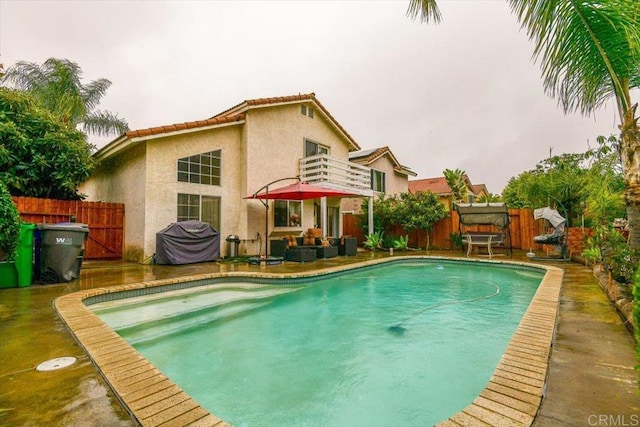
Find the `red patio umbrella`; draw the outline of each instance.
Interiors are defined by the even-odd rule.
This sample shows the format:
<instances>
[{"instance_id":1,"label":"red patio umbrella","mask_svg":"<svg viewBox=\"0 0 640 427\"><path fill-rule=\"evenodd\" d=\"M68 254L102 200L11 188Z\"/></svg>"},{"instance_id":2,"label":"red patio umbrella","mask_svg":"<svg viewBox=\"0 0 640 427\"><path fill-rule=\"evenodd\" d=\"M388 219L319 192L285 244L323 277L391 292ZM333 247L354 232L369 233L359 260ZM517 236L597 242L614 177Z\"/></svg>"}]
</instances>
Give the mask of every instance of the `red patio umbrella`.
<instances>
[{"instance_id":1,"label":"red patio umbrella","mask_svg":"<svg viewBox=\"0 0 640 427\"><path fill-rule=\"evenodd\" d=\"M359 194L343 190L328 187L324 187L300 182L297 182L286 186L271 190L267 189L261 193L257 193L249 197L250 198L278 200L305 200L326 197L341 197L354 196Z\"/></svg>"},{"instance_id":2,"label":"red patio umbrella","mask_svg":"<svg viewBox=\"0 0 640 427\"><path fill-rule=\"evenodd\" d=\"M356 193L329 187L324 187L305 183L298 181L289 185L271 190L269 188L270 184L289 179L298 179L296 178L284 178L270 183L264 186L251 196L246 197L246 199L260 199L265 206L266 210L265 245L265 253L268 257L268 200L305 200L326 197L341 197L356 196L360 194Z\"/></svg>"}]
</instances>

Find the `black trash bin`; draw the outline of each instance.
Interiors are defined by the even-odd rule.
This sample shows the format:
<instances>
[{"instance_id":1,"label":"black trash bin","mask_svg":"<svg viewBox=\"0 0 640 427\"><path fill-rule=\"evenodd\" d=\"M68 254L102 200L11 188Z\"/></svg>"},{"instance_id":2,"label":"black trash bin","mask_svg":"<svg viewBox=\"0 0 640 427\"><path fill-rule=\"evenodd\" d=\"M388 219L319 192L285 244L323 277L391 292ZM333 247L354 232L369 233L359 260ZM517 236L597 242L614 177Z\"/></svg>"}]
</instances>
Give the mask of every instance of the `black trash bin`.
<instances>
[{"instance_id":1,"label":"black trash bin","mask_svg":"<svg viewBox=\"0 0 640 427\"><path fill-rule=\"evenodd\" d=\"M63 223L61 224L38 224L37 229L38 233L36 252L36 280L41 283L54 283L67 282L79 278L84 252L84 243L89 231L87 224L71 223Z\"/></svg>"},{"instance_id":2,"label":"black trash bin","mask_svg":"<svg viewBox=\"0 0 640 427\"><path fill-rule=\"evenodd\" d=\"M230 235L225 239L228 243L228 257L230 258L234 258L238 256L238 249L240 241L240 240L239 236L235 235Z\"/></svg>"}]
</instances>

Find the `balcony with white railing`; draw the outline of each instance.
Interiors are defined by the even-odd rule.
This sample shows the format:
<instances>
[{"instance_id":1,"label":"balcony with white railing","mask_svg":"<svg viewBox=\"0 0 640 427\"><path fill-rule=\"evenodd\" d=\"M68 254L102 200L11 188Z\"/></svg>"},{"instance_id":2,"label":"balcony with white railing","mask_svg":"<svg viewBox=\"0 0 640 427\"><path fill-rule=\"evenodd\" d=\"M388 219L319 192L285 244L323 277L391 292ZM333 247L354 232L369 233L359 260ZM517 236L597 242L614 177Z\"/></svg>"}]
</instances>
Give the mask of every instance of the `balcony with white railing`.
<instances>
[{"instance_id":1,"label":"balcony with white railing","mask_svg":"<svg viewBox=\"0 0 640 427\"><path fill-rule=\"evenodd\" d=\"M320 154L312 156L306 157L299 160L300 178L302 182L327 187L349 191L362 196L372 196L371 183L371 172L370 168L351 162L325 154Z\"/></svg>"}]
</instances>

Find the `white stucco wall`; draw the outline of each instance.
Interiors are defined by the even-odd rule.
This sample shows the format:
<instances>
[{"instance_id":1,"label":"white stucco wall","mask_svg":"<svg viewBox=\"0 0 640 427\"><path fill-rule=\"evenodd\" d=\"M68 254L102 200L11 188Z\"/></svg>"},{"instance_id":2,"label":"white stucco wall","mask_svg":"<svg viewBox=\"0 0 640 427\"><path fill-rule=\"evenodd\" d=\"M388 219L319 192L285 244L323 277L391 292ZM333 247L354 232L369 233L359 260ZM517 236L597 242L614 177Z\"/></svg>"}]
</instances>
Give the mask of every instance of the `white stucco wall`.
<instances>
[{"instance_id":1,"label":"white stucco wall","mask_svg":"<svg viewBox=\"0 0 640 427\"><path fill-rule=\"evenodd\" d=\"M408 191L408 176L400 174L394 171L394 167L388 156L385 155L377 159L367 166L373 169L380 171L385 172L386 176L386 195L395 195Z\"/></svg>"},{"instance_id":2,"label":"white stucco wall","mask_svg":"<svg viewBox=\"0 0 640 427\"><path fill-rule=\"evenodd\" d=\"M144 214L146 227L144 244L145 254L153 254L155 250L156 233L171 223L177 222L177 193L183 193L217 197L221 198L220 234L223 242L226 235L238 233L241 205L238 201L245 195L241 188L242 160L240 153L241 137L241 125L235 125L216 129L161 138L148 141L146 165L147 173L146 200L149 207ZM177 182L177 159L221 149L221 186ZM220 249L224 249L223 243Z\"/></svg>"},{"instance_id":3,"label":"white stucco wall","mask_svg":"<svg viewBox=\"0 0 640 427\"><path fill-rule=\"evenodd\" d=\"M306 104L315 109L314 119L302 114L300 104L296 104L250 110L247 114L246 122L247 146L247 194L252 194L266 184L278 179L297 176L299 172L298 160L304 156L304 146L307 139L324 146L329 147L331 156L348 160L348 141L325 120L320 111L310 104ZM269 238L276 238L286 234L298 234L305 230L314 226L314 203L319 203L319 200L308 200L303 203L301 226L296 228L286 227L273 227L273 210L271 201L269 213ZM252 235L258 233L265 235L265 206L257 200L247 200L247 234ZM328 206L340 206L340 199L330 198L326 201ZM296 182L293 179L273 184L273 189Z\"/></svg>"}]
</instances>

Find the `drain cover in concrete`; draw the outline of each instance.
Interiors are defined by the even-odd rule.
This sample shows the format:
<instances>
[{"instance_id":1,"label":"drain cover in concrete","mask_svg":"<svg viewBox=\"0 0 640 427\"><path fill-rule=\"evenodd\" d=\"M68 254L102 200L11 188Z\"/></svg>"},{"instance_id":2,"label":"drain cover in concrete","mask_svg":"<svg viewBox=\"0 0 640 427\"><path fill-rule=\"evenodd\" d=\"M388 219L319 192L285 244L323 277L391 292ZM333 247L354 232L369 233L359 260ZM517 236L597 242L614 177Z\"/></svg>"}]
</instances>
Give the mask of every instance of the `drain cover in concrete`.
<instances>
[{"instance_id":1,"label":"drain cover in concrete","mask_svg":"<svg viewBox=\"0 0 640 427\"><path fill-rule=\"evenodd\" d=\"M64 368L71 365L75 363L77 359L74 357L61 357L53 359L44 362L38 365L36 369L38 371L50 371Z\"/></svg>"}]
</instances>

